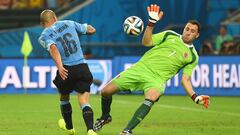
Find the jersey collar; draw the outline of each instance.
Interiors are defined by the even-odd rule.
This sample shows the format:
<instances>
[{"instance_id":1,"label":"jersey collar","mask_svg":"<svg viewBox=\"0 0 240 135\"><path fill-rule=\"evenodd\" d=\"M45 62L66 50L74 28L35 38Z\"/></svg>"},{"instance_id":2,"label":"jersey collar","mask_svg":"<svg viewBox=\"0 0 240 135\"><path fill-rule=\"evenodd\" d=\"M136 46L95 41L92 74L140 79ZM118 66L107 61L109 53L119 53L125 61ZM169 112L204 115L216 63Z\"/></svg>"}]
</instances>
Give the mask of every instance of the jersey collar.
<instances>
[{"instance_id":1,"label":"jersey collar","mask_svg":"<svg viewBox=\"0 0 240 135\"><path fill-rule=\"evenodd\" d=\"M185 46L189 48L194 47L192 43L191 45L185 43L182 39L182 35L180 35L180 39L183 43Z\"/></svg>"}]
</instances>

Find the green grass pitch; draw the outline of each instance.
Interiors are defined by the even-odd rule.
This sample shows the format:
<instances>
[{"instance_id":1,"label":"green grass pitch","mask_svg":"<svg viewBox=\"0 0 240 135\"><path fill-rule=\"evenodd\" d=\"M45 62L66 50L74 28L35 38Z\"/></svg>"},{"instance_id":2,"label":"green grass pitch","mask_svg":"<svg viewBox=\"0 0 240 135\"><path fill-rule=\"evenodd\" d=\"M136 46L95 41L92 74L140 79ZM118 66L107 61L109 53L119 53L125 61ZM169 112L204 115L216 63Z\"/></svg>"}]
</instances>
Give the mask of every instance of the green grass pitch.
<instances>
[{"instance_id":1,"label":"green grass pitch","mask_svg":"<svg viewBox=\"0 0 240 135\"><path fill-rule=\"evenodd\" d=\"M151 111L141 123L140 125L133 130L135 135L212 135L240 135L240 97L211 97L210 109L206 109L192 102L190 98L186 96L162 96L158 102L153 107ZM65 135L65 132L58 128L57 123L58 119L61 118L59 107L58 95L46 95L0 95L0 135ZM144 99L142 95L116 95L113 97L112 112L113 121L104 127L97 135L118 135L120 131L124 128L135 111L140 105ZM72 95L71 100L73 111L73 120L77 135L86 135L86 129L84 125L80 108L77 101L76 95ZM91 98L91 104L95 113L95 119L100 116L101 112L100 99L100 95L93 95Z\"/></svg>"}]
</instances>

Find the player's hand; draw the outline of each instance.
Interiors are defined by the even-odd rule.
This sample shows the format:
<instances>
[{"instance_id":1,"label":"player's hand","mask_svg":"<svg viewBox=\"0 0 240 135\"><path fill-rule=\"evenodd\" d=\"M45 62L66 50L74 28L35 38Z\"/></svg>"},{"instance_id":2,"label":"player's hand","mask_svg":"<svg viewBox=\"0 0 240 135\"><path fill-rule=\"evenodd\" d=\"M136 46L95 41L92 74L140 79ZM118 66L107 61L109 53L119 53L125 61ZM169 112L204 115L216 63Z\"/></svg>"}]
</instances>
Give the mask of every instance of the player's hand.
<instances>
[{"instance_id":1,"label":"player's hand","mask_svg":"<svg viewBox=\"0 0 240 135\"><path fill-rule=\"evenodd\" d=\"M61 77L63 80L67 79L68 75L68 70L66 69L62 66L58 68L59 73Z\"/></svg>"},{"instance_id":2,"label":"player's hand","mask_svg":"<svg viewBox=\"0 0 240 135\"><path fill-rule=\"evenodd\" d=\"M90 35L94 34L96 31L96 30L93 26L89 25L87 27L87 34Z\"/></svg>"},{"instance_id":3,"label":"player's hand","mask_svg":"<svg viewBox=\"0 0 240 135\"><path fill-rule=\"evenodd\" d=\"M210 101L210 97L206 95L201 95L197 96L195 93L192 97L193 101L198 104L202 105L207 109L209 105Z\"/></svg>"},{"instance_id":4,"label":"player's hand","mask_svg":"<svg viewBox=\"0 0 240 135\"><path fill-rule=\"evenodd\" d=\"M163 14L163 11L160 10L160 7L155 4L153 5L152 3L151 5L147 7L149 18L148 26L153 27L156 23L158 21L162 18Z\"/></svg>"}]
</instances>

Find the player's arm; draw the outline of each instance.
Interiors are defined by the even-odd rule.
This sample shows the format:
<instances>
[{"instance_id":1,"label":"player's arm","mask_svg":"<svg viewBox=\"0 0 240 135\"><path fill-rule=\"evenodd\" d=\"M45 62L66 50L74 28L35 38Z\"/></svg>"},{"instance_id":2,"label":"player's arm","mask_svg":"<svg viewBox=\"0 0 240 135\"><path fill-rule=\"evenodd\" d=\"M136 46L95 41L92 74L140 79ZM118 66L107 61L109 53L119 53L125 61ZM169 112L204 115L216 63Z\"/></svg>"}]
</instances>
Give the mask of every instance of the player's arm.
<instances>
[{"instance_id":1,"label":"player's arm","mask_svg":"<svg viewBox=\"0 0 240 135\"><path fill-rule=\"evenodd\" d=\"M190 63L184 66L183 71L182 77L182 81L181 82L184 88L187 93L195 103L202 105L206 108L208 108L209 103L210 99L210 97L206 95L197 95L197 93L195 93L191 83L190 78L192 74L193 70L194 70L198 63L199 58L197 53L195 49L193 51L194 56L193 57L195 56L195 59L192 60L195 60Z\"/></svg>"},{"instance_id":2,"label":"player's arm","mask_svg":"<svg viewBox=\"0 0 240 135\"><path fill-rule=\"evenodd\" d=\"M95 33L96 31L96 29L92 26L85 23L86 24L82 24L72 21L72 22L74 25L78 33L83 34L91 35Z\"/></svg>"},{"instance_id":3,"label":"player's arm","mask_svg":"<svg viewBox=\"0 0 240 135\"><path fill-rule=\"evenodd\" d=\"M96 29L92 26L91 25L87 25L87 32L85 32L89 35L93 35L92 34L96 33Z\"/></svg>"},{"instance_id":4,"label":"player's arm","mask_svg":"<svg viewBox=\"0 0 240 135\"><path fill-rule=\"evenodd\" d=\"M51 44L53 45L50 45L49 50L49 52L54 61L57 68L62 79L64 80L66 79L68 75L68 71L64 68L62 63L61 56L56 45L55 44Z\"/></svg>"},{"instance_id":5,"label":"player's arm","mask_svg":"<svg viewBox=\"0 0 240 135\"><path fill-rule=\"evenodd\" d=\"M152 46L153 45L152 40L152 35L153 29L154 27L147 26L147 28L145 30L142 40L142 44L145 46Z\"/></svg>"},{"instance_id":6,"label":"player's arm","mask_svg":"<svg viewBox=\"0 0 240 135\"><path fill-rule=\"evenodd\" d=\"M200 95L198 96L194 91L190 80L190 76L185 74L183 74L182 77L182 81L181 81L184 88L187 93L195 103L202 105L206 108L208 108L210 97L206 95Z\"/></svg>"},{"instance_id":7,"label":"player's arm","mask_svg":"<svg viewBox=\"0 0 240 135\"><path fill-rule=\"evenodd\" d=\"M152 38L152 34L154 27L157 22L158 21L162 18L163 14L163 11L160 10L160 7L155 4L156 5L152 5L151 3L151 5L147 7L147 9L149 16L149 20L147 28L145 30L142 40L142 44L145 46L152 46L153 44Z\"/></svg>"},{"instance_id":8,"label":"player's arm","mask_svg":"<svg viewBox=\"0 0 240 135\"><path fill-rule=\"evenodd\" d=\"M202 105L206 108L208 108L210 97L206 95L199 95L199 96L194 92L190 79L190 74L192 73L192 69L194 68L189 69L191 68L186 68L188 69L184 69L182 77L182 82L181 80L182 85L184 88L184 89L186 92L191 98L195 103ZM188 65L188 67L190 67L193 65Z\"/></svg>"},{"instance_id":9,"label":"player's arm","mask_svg":"<svg viewBox=\"0 0 240 135\"><path fill-rule=\"evenodd\" d=\"M190 76L189 76L185 74L183 74L182 77L182 81L181 82L185 90L190 97L195 93L192 86L190 79Z\"/></svg>"},{"instance_id":10,"label":"player's arm","mask_svg":"<svg viewBox=\"0 0 240 135\"><path fill-rule=\"evenodd\" d=\"M60 75L63 80L65 80L66 79L68 74L67 75L67 70L63 67L62 63L61 56L55 43L49 36L46 36L50 34L42 34L39 38L38 40L40 44L44 49L48 50L55 63L55 64L58 69Z\"/></svg>"}]
</instances>

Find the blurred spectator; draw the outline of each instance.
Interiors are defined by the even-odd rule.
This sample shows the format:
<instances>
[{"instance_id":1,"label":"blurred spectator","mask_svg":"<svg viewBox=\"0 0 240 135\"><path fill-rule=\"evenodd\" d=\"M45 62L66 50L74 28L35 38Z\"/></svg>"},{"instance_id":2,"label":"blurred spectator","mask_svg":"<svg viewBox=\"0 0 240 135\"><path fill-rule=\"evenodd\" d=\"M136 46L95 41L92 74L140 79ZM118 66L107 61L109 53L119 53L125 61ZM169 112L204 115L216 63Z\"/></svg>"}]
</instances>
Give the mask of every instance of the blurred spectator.
<instances>
[{"instance_id":1,"label":"blurred spectator","mask_svg":"<svg viewBox=\"0 0 240 135\"><path fill-rule=\"evenodd\" d=\"M213 55L214 54L213 51L214 53L212 43L208 40L205 40L203 43L199 53L201 55Z\"/></svg>"},{"instance_id":2,"label":"blurred spectator","mask_svg":"<svg viewBox=\"0 0 240 135\"><path fill-rule=\"evenodd\" d=\"M4 9L2 10L6 9L10 9L12 4L12 0L0 0L0 9Z\"/></svg>"},{"instance_id":3,"label":"blurred spectator","mask_svg":"<svg viewBox=\"0 0 240 135\"><path fill-rule=\"evenodd\" d=\"M57 8L57 0L46 0L47 9L48 8L53 9Z\"/></svg>"},{"instance_id":4,"label":"blurred spectator","mask_svg":"<svg viewBox=\"0 0 240 135\"><path fill-rule=\"evenodd\" d=\"M12 0L11 3L11 8L13 9L17 8L18 4L18 0Z\"/></svg>"},{"instance_id":5,"label":"blurred spectator","mask_svg":"<svg viewBox=\"0 0 240 135\"><path fill-rule=\"evenodd\" d=\"M28 8L28 0L17 0L17 3L15 8L20 9Z\"/></svg>"},{"instance_id":6,"label":"blurred spectator","mask_svg":"<svg viewBox=\"0 0 240 135\"><path fill-rule=\"evenodd\" d=\"M215 48L218 54L221 48L222 43L226 41L228 42L233 41L233 37L229 34L228 35L226 26L222 26L224 25L220 26L219 31L219 35L216 37L215 42Z\"/></svg>"},{"instance_id":7,"label":"blurred spectator","mask_svg":"<svg viewBox=\"0 0 240 135\"><path fill-rule=\"evenodd\" d=\"M45 5L45 0L28 0L28 7L31 8L43 8Z\"/></svg>"},{"instance_id":8,"label":"blurred spectator","mask_svg":"<svg viewBox=\"0 0 240 135\"><path fill-rule=\"evenodd\" d=\"M237 55L240 55L240 44L238 42L237 44L237 50L236 48L237 52Z\"/></svg>"},{"instance_id":9,"label":"blurred spectator","mask_svg":"<svg viewBox=\"0 0 240 135\"><path fill-rule=\"evenodd\" d=\"M6 9L19 9L36 8L47 8L56 9L58 7L65 7L70 3L74 1L75 0L0 0L0 10L3 9L3 10Z\"/></svg>"},{"instance_id":10,"label":"blurred spectator","mask_svg":"<svg viewBox=\"0 0 240 135\"><path fill-rule=\"evenodd\" d=\"M73 1L75 0L57 0L58 7L65 7L66 6Z\"/></svg>"},{"instance_id":11,"label":"blurred spectator","mask_svg":"<svg viewBox=\"0 0 240 135\"><path fill-rule=\"evenodd\" d=\"M235 54L236 50L235 49L234 43L231 41L224 41L221 46L221 48L219 54L222 55L231 55Z\"/></svg>"},{"instance_id":12,"label":"blurred spectator","mask_svg":"<svg viewBox=\"0 0 240 135\"><path fill-rule=\"evenodd\" d=\"M239 42L233 42L233 44L234 45L230 46L230 50L229 50L231 55L239 55L240 53L240 47Z\"/></svg>"}]
</instances>

